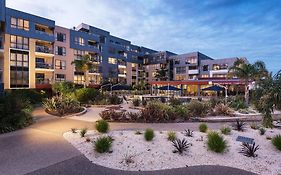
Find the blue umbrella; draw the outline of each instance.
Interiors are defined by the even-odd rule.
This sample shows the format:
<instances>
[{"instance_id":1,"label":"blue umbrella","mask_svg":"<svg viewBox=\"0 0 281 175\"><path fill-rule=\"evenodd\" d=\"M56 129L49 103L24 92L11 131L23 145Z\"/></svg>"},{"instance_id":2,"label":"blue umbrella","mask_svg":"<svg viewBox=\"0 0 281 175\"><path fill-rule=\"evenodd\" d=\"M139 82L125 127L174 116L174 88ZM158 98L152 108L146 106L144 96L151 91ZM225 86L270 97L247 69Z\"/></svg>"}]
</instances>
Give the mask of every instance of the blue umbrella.
<instances>
[{"instance_id":1,"label":"blue umbrella","mask_svg":"<svg viewBox=\"0 0 281 175\"><path fill-rule=\"evenodd\" d=\"M130 90L130 86L127 85L123 85L119 84L121 85L116 85L112 86L112 90L114 91L115 90Z\"/></svg>"},{"instance_id":2,"label":"blue umbrella","mask_svg":"<svg viewBox=\"0 0 281 175\"><path fill-rule=\"evenodd\" d=\"M202 91L224 91L225 89L225 88L215 85L202 89Z\"/></svg>"},{"instance_id":3,"label":"blue umbrella","mask_svg":"<svg viewBox=\"0 0 281 175\"><path fill-rule=\"evenodd\" d=\"M172 86L168 85L170 86L164 86L157 88L160 90L166 90L177 91L182 90L176 87Z\"/></svg>"}]
</instances>

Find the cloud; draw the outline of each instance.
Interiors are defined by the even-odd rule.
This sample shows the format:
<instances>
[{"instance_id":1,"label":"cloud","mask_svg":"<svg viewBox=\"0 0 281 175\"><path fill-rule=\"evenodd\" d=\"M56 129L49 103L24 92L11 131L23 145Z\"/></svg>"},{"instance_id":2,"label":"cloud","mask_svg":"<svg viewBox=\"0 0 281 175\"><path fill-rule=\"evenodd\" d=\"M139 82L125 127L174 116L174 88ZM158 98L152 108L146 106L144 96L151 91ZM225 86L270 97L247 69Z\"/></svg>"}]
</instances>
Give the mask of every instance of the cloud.
<instances>
[{"instance_id":1,"label":"cloud","mask_svg":"<svg viewBox=\"0 0 281 175\"><path fill-rule=\"evenodd\" d=\"M124 38L131 41L135 44L158 50L168 50L177 53L183 53L195 51L199 51L215 58L221 58L237 56L245 56L252 62L259 60L265 61L271 71L277 72L281 67L280 58L281 60L281 24L279 21L281 17L281 2L277 0L266 1L262 0L204 0L200 1L192 0L188 1L182 0L133 0L81 0L77 1L61 0L16 0L7 0L7 6L13 8L46 17L55 20L57 25L59 25L70 28L77 25L82 22L98 27L111 32L111 34Z\"/></svg>"}]
</instances>

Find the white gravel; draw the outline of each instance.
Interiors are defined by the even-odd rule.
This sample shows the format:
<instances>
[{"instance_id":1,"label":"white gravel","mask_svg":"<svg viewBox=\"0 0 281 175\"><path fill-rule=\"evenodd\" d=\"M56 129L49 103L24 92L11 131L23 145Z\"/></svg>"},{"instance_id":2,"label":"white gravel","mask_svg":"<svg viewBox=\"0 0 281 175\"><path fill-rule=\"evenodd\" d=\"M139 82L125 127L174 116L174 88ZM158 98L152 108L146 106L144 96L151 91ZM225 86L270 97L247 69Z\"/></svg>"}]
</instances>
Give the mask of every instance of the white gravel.
<instances>
[{"instance_id":1,"label":"white gravel","mask_svg":"<svg viewBox=\"0 0 281 175\"><path fill-rule=\"evenodd\" d=\"M248 128L246 131L242 132L232 131L231 135L223 137L227 140L228 148L226 152L222 154L217 153L207 150L206 141L206 133L194 132L194 137L187 137L183 134L177 131L177 137L181 139L186 138L192 145L187 152L181 155L172 152L174 149L170 141L167 140L167 131L160 132L155 130L155 138L150 142L145 141L143 134L141 135L136 135L134 131L113 131L107 134L114 138L112 149L113 153L106 153L102 154L95 152L93 143L85 141L87 136L92 141L102 135L94 131L88 131L85 138L80 138L79 131L76 133L68 132L64 134L65 139L67 140L93 163L115 169L138 171L167 169L198 165L219 165L233 167L253 172L258 174L271 175L277 175L281 174L281 151L278 151L266 137L281 134L281 130L273 129L267 130L265 135L260 136L259 131ZM260 149L257 151L258 157L252 158L246 157L239 153L241 146L240 142L235 141L238 135L254 138L257 145L260 145ZM203 136L203 141L198 141L202 138ZM126 162L126 158L130 163Z\"/></svg>"}]
</instances>

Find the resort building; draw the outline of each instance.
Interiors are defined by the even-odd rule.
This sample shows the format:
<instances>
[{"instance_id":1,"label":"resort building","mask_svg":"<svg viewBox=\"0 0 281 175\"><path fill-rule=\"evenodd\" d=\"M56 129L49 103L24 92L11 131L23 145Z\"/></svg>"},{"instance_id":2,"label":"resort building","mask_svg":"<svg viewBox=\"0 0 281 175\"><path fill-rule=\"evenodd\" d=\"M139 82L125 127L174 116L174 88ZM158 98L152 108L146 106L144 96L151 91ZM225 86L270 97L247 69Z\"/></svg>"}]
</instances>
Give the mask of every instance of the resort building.
<instances>
[{"instance_id":1,"label":"resort building","mask_svg":"<svg viewBox=\"0 0 281 175\"><path fill-rule=\"evenodd\" d=\"M99 87L104 81L109 81L113 84L123 84L134 85L140 82L148 83L156 87L169 84L177 86L182 89L182 94L197 94L201 88L206 85L218 83L230 86L235 90L235 86L243 83L237 79L226 79L227 70L234 62L237 58L214 59L199 52L178 55L168 51L158 51L141 46L133 45L130 41L111 35L110 32L83 23L74 28L69 29L64 27L56 26L55 21L6 7L5 0L0 0L0 7L0 78L2 89L34 88L41 89L50 88L52 83L63 81L70 81L79 84L85 84L90 87ZM76 71L75 67L71 64L75 59L79 59L86 54L90 55L94 68L88 72L87 80L82 72ZM156 76L158 70L165 71L165 77L160 78Z\"/></svg>"}]
</instances>

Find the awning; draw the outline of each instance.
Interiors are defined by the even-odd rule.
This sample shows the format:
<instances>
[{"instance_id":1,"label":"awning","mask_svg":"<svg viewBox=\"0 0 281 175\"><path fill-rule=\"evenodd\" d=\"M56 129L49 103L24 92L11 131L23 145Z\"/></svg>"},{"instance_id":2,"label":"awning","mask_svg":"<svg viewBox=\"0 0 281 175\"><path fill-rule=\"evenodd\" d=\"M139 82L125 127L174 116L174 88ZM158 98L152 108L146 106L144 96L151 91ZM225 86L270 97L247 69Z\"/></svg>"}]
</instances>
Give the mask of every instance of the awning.
<instances>
[{"instance_id":1,"label":"awning","mask_svg":"<svg viewBox=\"0 0 281 175\"><path fill-rule=\"evenodd\" d=\"M208 87L200 90L204 91L222 91L226 90L222 87L215 85Z\"/></svg>"},{"instance_id":2,"label":"awning","mask_svg":"<svg viewBox=\"0 0 281 175\"><path fill-rule=\"evenodd\" d=\"M156 89L162 90L166 90L177 91L182 90L178 88L173 86L163 86Z\"/></svg>"}]
</instances>

